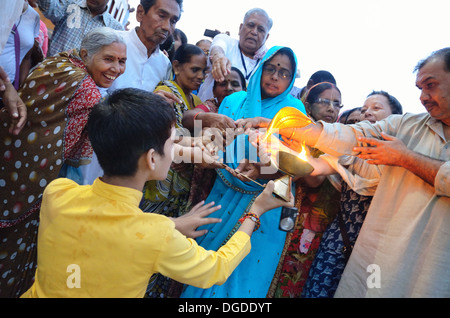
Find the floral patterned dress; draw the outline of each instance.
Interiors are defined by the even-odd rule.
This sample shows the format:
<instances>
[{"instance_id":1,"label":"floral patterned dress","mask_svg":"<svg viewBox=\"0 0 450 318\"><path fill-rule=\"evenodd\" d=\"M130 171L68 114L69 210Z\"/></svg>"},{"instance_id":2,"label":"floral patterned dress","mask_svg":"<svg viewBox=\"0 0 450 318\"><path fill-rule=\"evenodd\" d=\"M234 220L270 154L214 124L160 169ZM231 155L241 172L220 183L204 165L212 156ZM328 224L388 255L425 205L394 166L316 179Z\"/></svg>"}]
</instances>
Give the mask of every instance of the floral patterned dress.
<instances>
[{"instance_id":1,"label":"floral patterned dress","mask_svg":"<svg viewBox=\"0 0 450 318\"><path fill-rule=\"evenodd\" d=\"M311 267L307 281L302 293L302 297L309 298L328 298L333 297L347 262L344 252L344 244L339 225L338 217L336 217L325 232L321 241L318 251ZM361 229L369 207L372 200L372 196L368 196L360 195L354 191L344 182L342 184L340 210L347 235L351 245L354 245Z\"/></svg>"},{"instance_id":2,"label":"floral patterned dress","mask_svg":"<svg viewBox=\"0 0 450 318\"><path fill-rule=\"evenodd\" d=\"M6 112L0 112L1 131L0 150L0 197L2 201L2 207L0 211L0 267L2 275L0 277L0 297L18 297L31 286L36 268L37 246L36 246L39 221L39 213L42 194L46 185L58 177L62 166L67 163L76 166L88 163L92 157L92 149L85 129L90 111L101 99L101 94L76 51L47 58L32 71L18 92L27 107L28 119L27 123L19 135L15 136L9 134L7 124L8 120Z\"/></svg>"},{"instance_id":3,"label":"floral patterned dress","mask_svg":"<svg viewBox=\"0 0 450 318\"><path fill-rule=\"evenodd\" d=\"M296 198L295 205L299 212L294 231L288 234L286 240L282 256L270 288L267 297L272 298L300 298L310 270L320 244L323 234L327 227L335 217L338 211L339 207L340 192L326 179L318 188L312 188L297 182L296 185ZM315 157L319 156L321 152L313 148L310 153Z\"/></svg>"}]
</instances>

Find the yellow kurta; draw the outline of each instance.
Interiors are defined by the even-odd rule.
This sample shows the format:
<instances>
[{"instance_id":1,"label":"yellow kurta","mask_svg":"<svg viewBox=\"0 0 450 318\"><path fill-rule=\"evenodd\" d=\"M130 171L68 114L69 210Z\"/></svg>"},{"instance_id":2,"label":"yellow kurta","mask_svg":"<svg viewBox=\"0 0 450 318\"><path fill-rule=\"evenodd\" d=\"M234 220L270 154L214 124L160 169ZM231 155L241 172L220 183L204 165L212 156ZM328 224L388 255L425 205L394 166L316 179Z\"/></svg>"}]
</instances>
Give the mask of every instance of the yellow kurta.
<instances>
[{"instance_id":1,"label":"yellow kurta","mask_svg":"<svg viewBox=\"0 0 450 318\"><path fill-rule=\"evenodd\" d=\"M187 238L175 229L175 224L167 217L151 213L143 213L139 208L142 192L129 188L114 186L104 183L98 178L93 185L81 186L68 179L58 179L47 185L42 202L38 242L38 262L35 283L22 297L143 297L150 277L155 273L159 272L180 282L205 288L223 283L250 250L250 240L248 235L243 232L237 232L230 241L217 252L205 250L197 245L195 241Z\"/></svg>"}]
</instances>

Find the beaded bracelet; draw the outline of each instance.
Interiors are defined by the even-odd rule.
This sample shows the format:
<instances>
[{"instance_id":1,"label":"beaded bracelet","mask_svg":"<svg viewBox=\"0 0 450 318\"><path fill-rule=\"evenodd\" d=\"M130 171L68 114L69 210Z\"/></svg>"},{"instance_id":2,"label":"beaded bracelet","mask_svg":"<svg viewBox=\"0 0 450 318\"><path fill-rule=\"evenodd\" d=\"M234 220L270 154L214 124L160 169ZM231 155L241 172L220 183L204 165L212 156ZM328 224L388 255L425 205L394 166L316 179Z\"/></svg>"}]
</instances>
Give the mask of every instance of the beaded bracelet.
<instances>
[{"instance_id":1,"label":"beaded bracelet","mask_svg":"<svg viewBox=\"0 0 450 318\"><path fill-rule=\"evenodd\" d=\"M242 224L243 223L245 219L250 218L254 223L255 221L256 225L254 229L254 231L258 230L261 224L260 221L259 217L256 214L249 212L243 215L243 217L238 221Z\"/></svg>"}]
</instances>

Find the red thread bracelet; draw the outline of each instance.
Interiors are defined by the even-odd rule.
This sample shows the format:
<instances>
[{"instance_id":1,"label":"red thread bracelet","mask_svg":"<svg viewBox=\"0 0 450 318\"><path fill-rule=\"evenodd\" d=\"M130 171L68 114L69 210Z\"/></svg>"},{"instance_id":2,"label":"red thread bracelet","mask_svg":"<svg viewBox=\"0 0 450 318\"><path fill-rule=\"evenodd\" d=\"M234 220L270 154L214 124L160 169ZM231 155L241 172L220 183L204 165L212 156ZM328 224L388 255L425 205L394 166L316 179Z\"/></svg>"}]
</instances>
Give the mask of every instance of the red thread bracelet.
<instances>
[{"instance_id":1,"label":"red thread bracelet","mask_svg":"<svg viewBox=\"0 0 450 318\"><path fill-rule=\"evenodd\" d=\"M243 215L243 217L238 221L242 224L243 223L245 219L249 218L254 222L256 223L254 230L254 231L258 230L261 224L260 221L259 216L258 216L254 213L249 212Z\"/></svg>"},{"instance_id":2,"label":"red thread bracelet","mask_svg":"<svg viewBox=\"0 0 450 318\"><path fill-rule=\"evenodd\" d=\"M194 118L195 121L197 117L200 113L203 113L199 111L199 112L196 113L193 118Z\"/></svg>"}]
</instances>

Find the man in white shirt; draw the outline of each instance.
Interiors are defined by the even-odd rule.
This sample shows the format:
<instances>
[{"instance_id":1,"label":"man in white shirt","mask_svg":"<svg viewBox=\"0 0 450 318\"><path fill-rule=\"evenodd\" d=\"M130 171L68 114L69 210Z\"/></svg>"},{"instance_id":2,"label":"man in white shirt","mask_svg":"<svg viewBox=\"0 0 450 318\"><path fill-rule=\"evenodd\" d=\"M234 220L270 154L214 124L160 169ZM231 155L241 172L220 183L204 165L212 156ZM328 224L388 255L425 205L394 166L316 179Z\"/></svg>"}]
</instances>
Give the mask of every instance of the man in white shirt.
<instances>
[{"instance_id":1,"label":"man in white shirt","mask_svg":"<svg viewBox=\"0 0 450 318\"><path fill-rule=\"evenodd\" d=\"M22 13L18 19L14 23L14 24L19 35L19 39L17 43L19 43L19 68L24 67L23 62L26 56L31 59L31 56L27 55L31 50L35 43L35 39L39 34L40 18L38 13L25 1L23 4L23 8ZM15 53L16 45L14 26L13 29L8 31L9 37L0 56L0 64L8 75L11 81L19 81L28 75L28 73L31 63L27 64L25 68L17 74L19 77L16 78L16 55ZM14 83L16 87L18 87L18 83Z\"/></svg>"},{"instance_id":2,"label":"man in white shirt","mask_svg":"<svg viewBox=\"0 0 450 318\"><path fill-rule=\"evenodd\" d=\"M140 28L120 32L127 45L127 60L125 73L123 74L115 80L109 91L113 91L119 88L125 88L129 87L142 89L152 92L160 81L163 80L169 79L171 72L171 65L170 61L164 53L159 48L159 46L155 48L153 52L149 54L147 48L139 37L139 33ZM141 6L139 4L138 13Z\"/></svg>"},{"instance_id":3,"label":"man in white shirt","mask_svg":"<svg viewBox=\"0 0 450 318\"><path fill-rule=\"evenodd\" d=\"M120 32L127 45L127 58L126 71L113 84L108 91L111 92L117 89L132 87L147 90L152 92L160 81L170 79L171 71L171 65L170 61L165 54L163 54L159 47L175 30L176 24L180 18L183 0L141 0L136 11L136 18L140 25L136 28L129 31ZM161 91L157 93L169 100L180 102L176 96L170 93Z\"/></svg>"},{"instance_id":4,"label":"man in white shirt","mask_svg":"<svg viewBox=\"0 0 450 318\"><path fill-rule=\"evenodd\" d=\"M24 4L24 0L2 0L3 5L0 8L0 15L2 18L2 22L0 25L0 54L1 54L8 39L10 32L13 27L14 22L19 19L19 18L22 13Z\"/></svg>"},{"instance_id":5,"label":"man in white shirt","mask_svg":"<svg viewBox=\"0 0 450 318\"><path fill-rule=\"evenodd\" d=\"M148 91L153 92L159 82L163 80L168 80L171 74L171 65L170 61L165 54L161 51L159 47L174 31L177 23L181 16L182 0L141 0L136 11L136 19L141 24L137 28L127 31L118 31L122 36L127 46L127 59L125 72L119 77L114 82L108 90L108 94L118 89L129 88L136 88ZM94 152L91 164L82 166L81 169L84 184L91 184L98 177L104 175ZM180 102L178 98L173 94L162 90L155 93L170 101Z\"/></svg>"},{"instance_id":6,"label":"man in white shirt","mask_svg":"<svg viewBox=\"0 0 450 318\"><path fill-rule=\"evenodd\" d=\"M206 78L199 91L198 97L203 101L213 98L212 88L215 80L220 82L225 80L225 78L231 71L232 66L237 67L244 75L247 82L258 66L267 51L265 44L273 24L272 20L264 10L255 7L247 12L239 29L239 40L232 38L225 34L220 34L215 36L211 46L209 61L211 68L211 72L207 74Z\"/></svg>"},{"instance_id":7,"label":"man in white shirt","mask_svg":"<svg viewBox=\"0 0 450 318\"><path fill-rule=\"evenodd\" d=\"M18 95L17 92L11 83L11 79L0 64L0 97L1 101L0 104L3 103L10 115L11 120L10 125L10 133L17 135L21 130L26 122L27 114L26 107ZM15 21L19 19L23 11L24 5L24 0L4 0L3 2L4 6L0 6L0 15L3 19L0 25L0 53L1 55L9 37Z\"/></svg>"}]
</instances>

